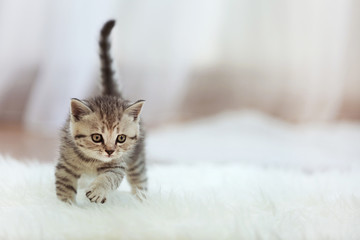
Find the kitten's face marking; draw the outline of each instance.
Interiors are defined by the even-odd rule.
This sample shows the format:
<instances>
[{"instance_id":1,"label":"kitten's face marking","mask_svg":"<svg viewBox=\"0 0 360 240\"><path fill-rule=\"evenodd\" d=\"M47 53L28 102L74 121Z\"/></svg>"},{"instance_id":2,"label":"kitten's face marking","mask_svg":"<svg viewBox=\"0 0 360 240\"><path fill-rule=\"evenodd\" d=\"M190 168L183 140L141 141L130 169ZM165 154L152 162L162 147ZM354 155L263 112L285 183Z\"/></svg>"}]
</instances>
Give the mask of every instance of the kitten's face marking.
<instances>
[{"instance_id":1,"label":"kitten's face marking","mask_svg":"<svg viewBox=\"0 0 360 240\"><path fill-rule=\"evenodd\" d=\"M116 159L121 158L125 152L129 151L135 144L139 136L139 115L144 101L139 101L126 108L118 100L114 99L106 100L103 104L99 98L97 102L95 101L88 104L76 99L72 99L71 104L71 113L70 130L76 144L79 148L86 156L106 162Z\"/></svg>"}]
</instances>

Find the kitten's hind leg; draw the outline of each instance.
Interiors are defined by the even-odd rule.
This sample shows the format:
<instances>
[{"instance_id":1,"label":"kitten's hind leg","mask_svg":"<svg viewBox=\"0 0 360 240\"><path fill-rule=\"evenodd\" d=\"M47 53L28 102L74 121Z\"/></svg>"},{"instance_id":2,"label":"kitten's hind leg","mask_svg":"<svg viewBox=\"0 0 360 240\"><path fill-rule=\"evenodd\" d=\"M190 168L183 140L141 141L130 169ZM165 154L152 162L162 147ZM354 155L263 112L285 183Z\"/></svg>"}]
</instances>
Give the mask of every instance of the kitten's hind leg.
<instances>
[{"instance_id":1,"label":"kitten's hind leg","mask_svg":"<svg viewBox=\"0 0 360 240\"><path fill-rule=\"evenodd\" d=\"M72 167L64 163L59 162L56 167L55 177L56 181L55 183L56 187L56 194L58 198L59 199L64 202L71 203L75 202L75 199L77 191L77 183L80 176L80 175L76 173Z\"/></svg>"},{"instance_id":2,"label":"kitten's hind leg","mask_svg":"<svg viewBox=\"0 0 360 240\"><path fill-rule=\"evenodd\" d=\"M140 158L132 164L128 166L127 170L126 171L127 175L127 179L130 184L132 189L132 193L134 194L140 198L145 198L145 195L147 191L147 182L146 165L145 160L144 158Z\"/></svg>"}]
</instances>

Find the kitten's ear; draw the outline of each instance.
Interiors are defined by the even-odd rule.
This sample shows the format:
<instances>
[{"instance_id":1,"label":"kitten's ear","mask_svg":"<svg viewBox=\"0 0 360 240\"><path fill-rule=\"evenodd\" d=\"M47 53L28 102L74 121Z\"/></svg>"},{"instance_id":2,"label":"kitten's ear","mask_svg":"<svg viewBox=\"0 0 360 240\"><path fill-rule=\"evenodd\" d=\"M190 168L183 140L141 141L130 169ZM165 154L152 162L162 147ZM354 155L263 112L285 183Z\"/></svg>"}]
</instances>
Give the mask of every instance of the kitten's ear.
<instances>
[{"instance_id":1,"label":"kitten's ear","mask_svg":"<svg viewBox=\"0 0 360 240\"><path fill-rule=\"evenodd\" d=\"M78 99L74 98L72 98L71 101L71 114L75 119L76 120L80 120L81 118L82 117L91 113L92 111L84 102Z\"/></svg>"},{"instance_id":2,"label":"kitten's ear","mask_svg":"<svg viewBox=\"0 0 360 240\"><path fill-rule=\"evenodd\" d=\"M131 118L132 116L134 121L136 121L138 118L145 100L138 100L138 101L132 104L125 109L124 113L130 116Z\"/></svg>"}]
</instances>

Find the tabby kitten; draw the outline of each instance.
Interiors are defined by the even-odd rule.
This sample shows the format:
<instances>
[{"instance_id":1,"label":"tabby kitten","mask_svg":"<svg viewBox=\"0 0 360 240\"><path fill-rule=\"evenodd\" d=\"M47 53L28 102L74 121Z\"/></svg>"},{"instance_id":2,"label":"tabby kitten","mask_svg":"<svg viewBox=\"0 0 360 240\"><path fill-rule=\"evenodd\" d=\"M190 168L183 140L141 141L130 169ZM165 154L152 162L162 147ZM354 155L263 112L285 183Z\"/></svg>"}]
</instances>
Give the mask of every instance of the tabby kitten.
<instances>
[{"instance_id":1,"label":"tabby kitten","mask_svg":"<svg viewBox=\"0 0 360 240\"><path fill-rule=\"evenodd\" d=\"M139 117L144 101L140 100L134 103L124 100L118 90L113 74L111 63L109 36L115 24L114 19L105 23L101 31L99 44L100 48L102 95L85 100L71 99L70 114L61 132L60 156L55 170L57 197L62 201L70 203L75 202L78 180L82 174L97 175L86 191L86 196L91 202L104 203L109 192L118 188L125 175L132 188L133 194L142 193L147 190L147 182L144 147L144 131Z\"/></svg>"}]
</instances>

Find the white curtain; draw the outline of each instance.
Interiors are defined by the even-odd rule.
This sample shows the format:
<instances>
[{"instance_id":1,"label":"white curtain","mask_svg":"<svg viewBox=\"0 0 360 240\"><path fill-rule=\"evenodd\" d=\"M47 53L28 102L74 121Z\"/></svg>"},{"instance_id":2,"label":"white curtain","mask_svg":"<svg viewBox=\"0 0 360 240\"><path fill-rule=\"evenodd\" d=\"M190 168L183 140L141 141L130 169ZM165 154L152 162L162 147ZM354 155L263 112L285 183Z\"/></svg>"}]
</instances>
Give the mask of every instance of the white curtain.
<instances>
[{"instance_id":1,"label":"white curtain","mask_svg":"<svg viewBox=\"0 0 360 240\"><path fill-rule=\"evenodd\" d=\"M179 118L187 111L199 112L206 108L214 112L216 102L222 108L254 107L288 119L301 120L328 120L341 116L357 116L360 100L360 75L356 63L360 58L359 41L359 4L352 0L327 1L323 0L275 0L271 1L261 0L172 0L142 1L138 0L106 1L54 1L36 0L29 2L22 0L1 0L0 5L0 81L0 119L21 120L31 129L55 129L61 125L68 110L69 99L73 97L82 98L92 94L95 90L99 73L97 51L98 32L103 22L113 17L118 20L113 36L113 50L125 95L134 101L140 98L148 100L144 114L150 124L157 124L170 119ZM194 77L194 73L200 73L207 77L201 79Z\"/></svg>"},{"instance_id":2,"label":"white curtain","mask_svg":"<svg viewBox=\"0 0 360 240\"><path fill-rule=\"evenodd\" d=\"M98 64L96 47L97 45L97 35L102 23L112 16L113 3L110 1L84 1L53 1L48 9L45 30L45 39L43 47L43 53L37 78L33 86L25 112L24 120L27 127L45 130L51 129L62 124L69 108L69 101L71 97L83 98L87 96L92 89L93 84L96 80L98 76Z\"/></svg>"},{"instance_id":3,"label":"white curtain","mask_svg":"<svg viewBox=\"0 0 360 240\"><path fill-rule=\"evenodd\" d=\"M323 0L274 0L270 1L262 0L256 1L227 1L226 7L228 16L224 25L223 42L224 51L222 67L230 66L243 72L240 77L236 79L237 84L235 88L240 96L238 102L247 102L260 108L289 119L298 120L327 120L336 118L340 113L344 97L347 93L344 88L347 83L360 87L359 75L354 79L347 79L348 66L353 60L347 57L348 52L356 51L358 57L360 53L349 44L354 32L359 36L359 28L352 28L354 1L344 0L327 1ZM358 10L355 14L359 14Z\"/></svg>"}]
</instances>

